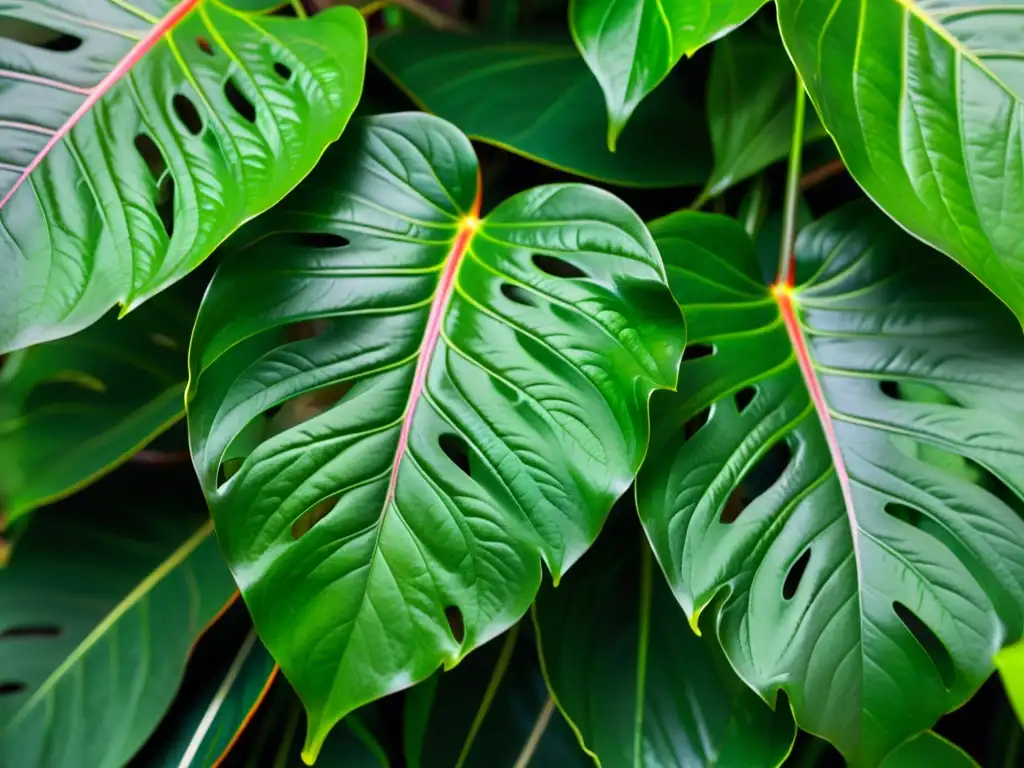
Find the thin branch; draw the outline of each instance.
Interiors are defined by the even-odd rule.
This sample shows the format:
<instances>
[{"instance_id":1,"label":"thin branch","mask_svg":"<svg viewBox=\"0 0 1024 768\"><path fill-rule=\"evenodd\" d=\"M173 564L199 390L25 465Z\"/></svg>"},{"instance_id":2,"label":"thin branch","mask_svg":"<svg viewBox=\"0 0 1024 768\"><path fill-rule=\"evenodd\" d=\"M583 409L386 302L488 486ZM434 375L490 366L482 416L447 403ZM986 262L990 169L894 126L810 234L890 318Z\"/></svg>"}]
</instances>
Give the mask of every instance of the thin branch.
<instances>
[{"instance_id":1,"label":"thin branch","mask_svg":"<svg viewBox=\"0 0 1024 768\"><path fill-rule=\"evenodd\" d=\"M807 173L802 177L800 185L801 190L806 191L829 179L842 173L845 171L845 166L841 158L837 158Z\"/></svg>"},{"instance_id":2,"label":"thin branch","mask_svg":"<svg viewBox=\"0 0 1024 768\"><path fill-rule=\"evenodd\" d=\"M794 120L792 132L792 140L788 165L783 214L783 225L779 256L779 266L777 276L777 284L792 285L794 277L793 260L793 250L795 241L797 209L799 199L806 101L802 80L798 74L796 78L797 83Z\"/></svg>"},{"instance_id":3,"label":"thin branch","mask_svg":"<svg viewBox=\"0 0 1024 768\"><path fill-rule=\"evenodd\" d=\"M528 739L515 763L513 768L527 768L545 732L555 707L554 700L549 696L537 719Z\"/></svg>"},{"instance_id":4,"label":"thin branch","mask_svg":"<svg viewBox=\"0 0 1024 768\"><path fill-rule=\"evenodd\" d=\"M186 463L190 460L190 455L188 451L167 452L152 450L143 450L135 454L130 461L141 464L158 466L167 465L174 465Z\"/></svg>"},{"instance_id":5,"label":"thin branch","mask_svg":"<svg viewBox=\"0 0 1024 768\"><path fill-rule=\"evenodd\" d=\"M472 33L473 29L468 23L439 11L421 0L390 0L390 4L401 8L418 17L430 26L439 30L464 34Z\"/></svg>"}]
</instances>

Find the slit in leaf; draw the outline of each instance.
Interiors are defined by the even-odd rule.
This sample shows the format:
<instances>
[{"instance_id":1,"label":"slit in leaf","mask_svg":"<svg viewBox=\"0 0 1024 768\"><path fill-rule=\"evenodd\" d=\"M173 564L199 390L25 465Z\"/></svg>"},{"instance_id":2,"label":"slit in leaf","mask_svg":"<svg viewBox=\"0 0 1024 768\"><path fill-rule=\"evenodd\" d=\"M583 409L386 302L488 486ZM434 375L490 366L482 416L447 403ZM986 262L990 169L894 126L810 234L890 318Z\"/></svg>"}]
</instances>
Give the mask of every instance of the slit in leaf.
<instances>
[{"instance_id":1,"label":"slit in leaf","mask_svg":"<svg viewBox=\"0 0 1024 768\"><path fill-rule=\"evenodd\" d=\"M945 688L950 691L955 681L955 666L948 650L936 634L912 611L903 604L897 601L893 603L893 611L906 627L929 657L936 669Z\"/></svg>"},{"instance_id":2,"label":"slit in leaf","mask_svg":"<svg viewBox=\"0 0 1024 768\"><path fill-rule=\"evenodd\" d=\"M17 626L6 630L0 634L0 640L13 638L30 637L56 637L62 635L62 630L60 627L51 625L30 625L26 626Z\"/></svg>"},{"instance_id":3,"label":"slit in leaf","mask_svg":"<svg viewBox=\"0 0 1024 768\"><path fill-rule=\"evenodd\" d=\"M533 259L535 265L542 271L552 276L568 279L573 279L587 277L587 273L575 265L563 259L552 256L541 254L534 254Z\"/></svg>"},{"instance_id":4,"label":"slit in leaf","mask_svg":"<svg viewBox=\"0 0 1024 768\"><path fill-rule=\"evenodd\" d=\"M19 693L25 690L26 686L24 683L16 682L5 682L0 684L0 696L11 695Z\"/></svg>"},{"instance_id":5,"label":"slit in leaf","mask_svg":"<svg viewBox=\"0 0 1024 768\"><path fill-rule=\"evenodd\" d=\"M242 117L250 123L255 123L256 115L255 107L252 103L239 89L235 83L234 78L229 78L224 85L224 92L227 99L234 110Z\"/></svg>"},{"instance_id":6,"label":"slit in leaf","mask_svg":"<svg viewBox=\"0 0 1024 768\"><path fill-rule=\"evenodd\" d=\"M156 206L156 210L167 235L169 238L173 235L174 227L174 207L175 185L173 177L170 173L166 173L163 178L158 187Z\"/></svg>"},{"instance_id":7,"label":"slit in leaf","mask_svg":"<svg viewBox=\"0 0 1024 768\"><path fill-rule=\"evenodd\" d=\"M536 302L529 292L525 290L520 286L508 283L502 283L500 289L502 294L508 299L513 302L524 306L535 307L537 306Z\"/></svg>"},{"instance_id":8,"label":"slit in leaf","mask_svg":"<svg viewBox=\"0 0 1024 768\"><path fill-rule=\"evenodd\" d=\"M199 36L196 39L196 43L199 49L204 53L210 56L214 56L214 51L209 41L205 37Z\"/></svg>"},{"instance_id":9,"label":"slit in leaf","mask_svg":"<svg viewBox=\"0 0 1024 768\"><path fill-rule=\"evenodd\" d=\"M728 524L734 522L740 512L754 500L769 490L782 476L792 457L792 450L786 440L781 440L770 447L744 475L729 501L734 502L732 508L728 502L723 509L720 519L722 523Z\"/></svg>"},{"instance_id":10,"label":"slit in leaf","mask_svg":"<svg viewBox=\"0 0 1024 768\"><path fill-rule=\"evenodd\" d=\"M471 475L471 469L467 447L465 442L461 437L448 433L440 435L438 442L442 450L451 461L461 470L467 475Z\"/></svg>"},{"instance_id":11,"label":"slit in leaf","mask_svg":"<svg viewBox=\"0 0 1024 768\"><path fill-rule=\"evenodd\" d=\"M69 52L78 49L84 41L77 36L59 31L46 26L21 19L4 16L0 16L0 38L6 39L41 49L56 52Z\"/></svg>"},{"instance_id":12,"label":"slit in leaf","mask_svg":"<svg viewBox=\"0 0 1024 768\"><path fill-rule=\"evenodd\" d=\"M203 121L195 105L189 98L182 94L176 94L172 101L173 107L176 114L179 119L189 132L194 136L198 136L203 131Z\"/></svg>"},{"instance_id":13,"label":"slit in leaf","mask_svg":"<svg viewBox=\"0 0 1024 768\"><path fill-rule=\"evenodd\" d=\"M755 398L758 390L753 386L747 386L738 391L734 396L737 411L742 414L745 410Z\"/></svg>"},{"instance_id":14,"label":"slit in leaf","mask_svg":"<svg viewBox=\"0 0 1024 768\"><path fill-rule=\"evenodd\" d=\"M712 408L709 406L700 411L692 417L684 424L683 431L685 440L689 440L708 422Z\"/></svg>"},{"instance_id":15,"label":"slit in leaf","mask_svg":"<svg viewBox=\"0 0 1024 768\"><path fill-rule=\"evenodd\" d=\"M342 248L349 245L350 241L345 237L336 233L326 232L304 232L296 234L295 241L297 245L310 248L323 249L333 249Z\"/></svg>"},{"instance_id":16,"label":"slit in leaf","mask_svg":"<svg viewBox=\"0 0 1024 768\"><path fill-rule=\"evenodd\" d=\"M291 69L281 62L275 62L274 67L275 72L282 80L286 82L290 80L292 76L292 72Z\"/></svg>"},{"instance_id":17,"label":"slit in leaf","mask_svg":"<svg viewBox=\"0 0 1024 768\"><path fill-rule=\"evenodd\" d=\"M134 141L135 146L139 154L146 164L154 181L159 183L167 169L167 165L162 153L151 137L146 134L138 134Z\"/></svg>"},{"instance_id":18,"label":"slit in leaf","mask_svg":"<svg viewBox=\"0 0 1024 768\"><path fill-rule=\"evenodd\" d=\"M465 629L464 620L460 609L456 606L448 606L444 612L449 628L454 639L461 644L465 636Z\"/></svg>"},{"instance_id":19,"label":"slit in leaf","mask_svg":"<svg viewBox=\"0 0 1024 768\"><path fill-rule=\"evenodd\" d=\"M714 355L717 351L713 345L700 343L688 344L685 349L683 357L683 362L694 360Z\"/></svg>"},{"instance_id":20,"label":"slit in leaf","mask_svg":"<svg viewBox=\"0 0 1024 768\"><path fill-rule=\"evenodd\" d=\"M894 502L887 502L884 507L884 511L895 518L916 528L920 528L922 522L928 518L919 510L910 506Z\"/></svg>"},{"instance_id":21,"label":"slit in leaf","mask_svg":"<svg viewBox=\"0 0 1024 768\"><path fill-rule=\"evenodd\" d=\"M339 501L341 495L335 494L319 502L311 507L300 515L295 521L292 526L292 534L294 539L297 540L310 531L316 524L327 516Z\"/></svg>"},{"instance_id":22,"label":"slit in leaf","mask_svg":"<svg viewBox=\"0 0 1024 768\"><path fill-rule=\"evenodd\" d=\"M783 585L782 595L785 600L790 600L794 597L802 579L810 560L812 551L809 546L793 564L788 572Z\"/></svg>"}]
</instances>

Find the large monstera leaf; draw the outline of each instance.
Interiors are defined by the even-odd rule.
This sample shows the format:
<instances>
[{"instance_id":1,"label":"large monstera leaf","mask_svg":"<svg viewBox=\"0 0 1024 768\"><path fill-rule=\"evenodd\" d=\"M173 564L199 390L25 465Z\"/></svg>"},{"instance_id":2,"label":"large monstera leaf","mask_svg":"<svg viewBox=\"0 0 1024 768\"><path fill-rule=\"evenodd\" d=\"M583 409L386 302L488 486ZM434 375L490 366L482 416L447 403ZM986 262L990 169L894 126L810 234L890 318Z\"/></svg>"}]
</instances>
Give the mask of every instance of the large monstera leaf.
<instances>
[{"instance_id":1,"label":"large monstera leaf","mask_svg":"<svg viewBox=\"0 0 1024 768\"><path fill-rule=\"evenodd\" d=\"M608 147L614 150L619 135L637 106L665 77L684 55L691 56L700 48L725 34L751 16L764 4L766 0L571 0L569 11L570 29L577 46L604 92L608 115Z\"/></svg>"},{"instance_id":2,"label":"large monstera leaf","mask_svg":"<svg viewBox=\"0 0 1024 768\"><path fill-rule=\"evenodd\" d=\"M834 137L848 170L873 200L906 229L964 265L1024 320L1024 154L1020 139L1024 121L1024 6L1007 1L971 0L777 0L779 20L785 42L827 130Z\"/></svg>"},{"instance_id":3,"label":"large monstera leaf","mask_svg":"<svg viewBox=\"0 0 1024 768\"><path fill-rule=\"evenodd\" d=\"M652 225L676 296L687 317L690 340L677 394L653 400L651 458L636 481L640 514L676 597L694 622L704 609L712 611L714 626L736 671L768 701L785 690L801 727L832 740L852 765L877 765L888 752L967 700L992 671L995 651L1020 635L1024 608L1024 457L1024 342L1012 315L957 266L906 236L866 204L840 210L803 231L797 247L799 286L769 286L761 279L753 246L737 221L689 212L675 214Z\"/></svg>"},{"instance_id":4,"label":"large monstera leaf","mask_svg":"<svg viewBox=\"0 0 1024 768\"><path fill-rule=\"evenodd\" d=\"M192 340L189 426L195 465L212 508L221 542L262 638L305 703L309 716L306 757L313 758L331 725L357 706L422 679L508 628L527 610L539 585L543 561L557 579L594 541L613 502L629 485L647 449L649 396L654 388L674 386L685 327L664 281L660 257L644 225L623 203L603 191L579 185L554 185L530 190L505 201L481 220L477 161L468 140L447 122L420 113L369 119L353 127L305 184L250 232L250 245L225 261L204 298Z\"/></svg>"},{"instance_id":5,"label":"large monstera leaf","mask_svg":"<svg viewBox=\"0 0 1024 768\"><path fill-rule=\"evenodd\" d=\"M326 145L338 137L359 99L365 62L366 28L355 9L339 7L304 21L255 13L281 4L270 0L133 0L13 0L2 7L0 59L0 352L64 336L91 324L116 303L130 309L191 271L238 225L276 203L313 167Z\"/></svg>"}]
</instances>

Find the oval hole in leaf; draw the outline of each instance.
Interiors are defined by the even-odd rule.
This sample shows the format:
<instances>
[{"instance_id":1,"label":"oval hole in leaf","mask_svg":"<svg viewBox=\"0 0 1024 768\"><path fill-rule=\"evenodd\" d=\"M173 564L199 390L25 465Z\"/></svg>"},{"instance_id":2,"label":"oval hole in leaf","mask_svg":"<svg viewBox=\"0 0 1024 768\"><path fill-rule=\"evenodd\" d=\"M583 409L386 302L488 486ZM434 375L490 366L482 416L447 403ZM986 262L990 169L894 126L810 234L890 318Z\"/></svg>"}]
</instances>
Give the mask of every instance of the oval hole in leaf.
<instances>
[{"instance_id":1,"label":"oval hole in leaf","mask_svg":"<svg viewBox=\"0 0 1024 768\"><path fill-rule=\"evenodd\" d=\"M336 233L326 232L303 232L295 234L295 243L300 246L319 249L333 249L342 248L349 245L350 241L345 237Z\"/></svg>"},{"instance_id":2,"label":"oval hole in leaf","mask_svg":"<svg viewBox=\"0 0 1024 768\"><path fill-rule=\"evenodd\" d=\"M82 38L25 20L6 16L0 16L0 38L6 39L45 50L57 52L67 52L74 51L82 45Z\"/></svg>"},{"instance_id":3,"label":"oval hole in leaf","mask_svg":"<svg viewBox=\"0 0 1024 768\"><path fill-rule=\"evenodd\" d=\"M56 637L62 635L62 628L50 625L45 625L35 626L31 625L15 627L6 630L0 634L0 640L12 638L31 637Z\"/></svg>"},{"instance_id":4,"label":"oval hole in leaf","mask_svg":"<svg viewBox=\"0 0 1024 768\"><path fill-rule=\"evenodd\" d=\"M462 644L465 634L465 629L464 620L460 609L456 606L450 606L445 609L444 614L453 637L458 643Z\"/></svg>"},{"instance_id":5,"label":"oval hole in leaf","mask_svg":"<svg viewBox=\"0 0 1024 768\"><path fill-rule=\"evenodd\" d=\"M501 293L508 299L513 302L524 306L535 307L538 305L528 291L525 290L520 286L508 283L502 283L500 289Z\"/></svg>"},{"instance_id":6,"label":"oval hole in leaf","mask_svg":"<svg viewBox=\"0 0 1024 768\"><path fill-rule=\"evenodd\" d=\"M944 686L947 690L951 689L955 681L955 669L950 653L935 633L912 611L903 604L897 601L893 603L893 611L928 655L936 669Z\"/></svg>"},{"instance_id":7,"label":"oval hole in leaf","mask_svg":"<svg viewBox=\"0 0 1024 768\"><path fill-rule=\"evenodd\" d=\"M895 518L918 529L926 516L920 510L906 505L894 502L887 502L884 507L884 511Z\"/></svg>"},{"instance_id":8,"label":"oval hole in leaf","mask_svg":"<svg viewBox=\"0 0 1024 768\"><path fill-rule=\"evenodd\" d=\"M275 72L282 80L286 82L290 80L292 76L292 72L291 69L281 62L275 62L274 67Z\"/></svg>"},{"instance_id":9,"label":"oval hole in leaf","mask_svg":"<svg viewBox=\"0 0 1024 768\"><path fill-rule=\"evenodd\" d=\"M176 94L173 99L172 103L175 113L189 132L194 136L198 136L203 131L203 121L194 103L186 96L182 94Z\"/></svg>"},{"instance_id":10,"label":"oval hole in leaf","mask_svg":"<svg viewBox=\"0 0 1024 768\"><path fill-rule=\"evenodd\" d=\"M174 224L174 208L175 186L174 180L170 173L166 173L158 188L156 205L156 209L162 224L168 237L173 236Z\"/></svg>"},{"instance_id":11,"label":"oval hole in leaf","mask_svg":"<svg viewBox=\"0 0 1024 768\"><path fill-rule=\"evenodd\" d=\"M698 359L714 355L717 349L712 345L700 343L695 344L688 344L685 349L683 357L684 362Z\"/></svg>"},{"instance_id":12,"label":"oval hole in leaf","mask_svg":"<svg viewBox=\"0 0 1024 768\"><path fill-rule=\"evenodd\" d=\"M742 414L745 410L755 398L757 394L757 389L753 386L747 386L738 391L734 396L737 411Z\"/></svg>"},{"instance_id":13,"label":"oval hole in leaf","mask_svg":"<svg viewBox=\"0 0 1024 768\"><path fill-rule=\"evenodd\" d=\"M785 471L792 457L792 450L786 440L781 440L770 447L744 475L736 489L730 496L721 513L720 522L730 524L736 520L741 512L752 501L764 493L776 483Z\"/></svg>"},{"instance_id":14,"label":"oval hole in leaf","mask_svg":"<svg viewBox=\"0 0 1024 768\"><path fill-rule=\"evenodd\" d=\"M314 505L300 515L295 521L292 526L292 535L295 540L299 539L313 528L318 522L326 517L336 505L340 498L340 494L333 494Z\"/></svg>"},{"instance_id":15,"label":"oval hole in leaf","mask_svg":"<svg viewBox=\"0 0 1024 768\"><path fill-rule=\"evenodd\" d=\"M0 696L16 694L24 690L27 686L23 683L17 682L5 682L0 684Z\"/></svg>"},{"instance_id":16,"label":"oval hole in leaf","mask_svg":"<svg viewBox=\"0 0 1024 768\"><path fill-rule=\"evenodd\" d=\"M794 563L789 570L783 585L782 595L784 600L791 600L796 593L811 557L812 550L809 546Z\"/></svg>"},{"instance_id":17,"label":"oval hole in leaf","mask_svg":"<svg viewBox=\"0 0 1024 768\"><path fill-rule=\"evenodd\" d=\"M205 37L199 36L196 39L196 43L199 49L204 53L210 56L214 56L214 51L209 41Z\"/></svg>"},{"instance_id":18,"label":"oval hole in leaf","mask_svg":"<svg viewBox=\"0 0 1024 768\"><path fill-rule=\"evenodd\" d=\"M589 276L584 271L575 265L569 262L557 257L542 254L533 254L533 263L542 271L550 275L561 278L572 279L582 278Z\"/></svg>"},{"instance_id":19,"label":"oval hole in leaf","mask_svg":"<svg viewBox=\"0 0 1024 768\"><path fill-rule=\"evenodd\" d=\"M255 107L251 101L240 91L233 78L229 78L224 85L224 92L227 99L234 110L242 117L250 123L255 123L256 115Z\"/></svg>"},{"instance_id":20,"label":"oval hole in leaf","mask_svg":"<svg viewBox=\"0 0 1024 768\"><path fill-rule=\"evenodd\" d=\"M137 150L147 166L153 179L159 183L167 169L167 165L162 153L151 137L146 134L140 134L135 137L134 143Z\"/></svg>"},{"instance_id":21,"label":"oval hole in leaf","mask_svg":"<svg viewBox=\"0 0 1024 768\"><path fill-rule=\"evenodd\" d=\"M469 460L467 445L461 437L449 433L441 434L438 440L441 449L452 462L467 475L471 475L471 468Z\"/></svg>"}]
</instances>

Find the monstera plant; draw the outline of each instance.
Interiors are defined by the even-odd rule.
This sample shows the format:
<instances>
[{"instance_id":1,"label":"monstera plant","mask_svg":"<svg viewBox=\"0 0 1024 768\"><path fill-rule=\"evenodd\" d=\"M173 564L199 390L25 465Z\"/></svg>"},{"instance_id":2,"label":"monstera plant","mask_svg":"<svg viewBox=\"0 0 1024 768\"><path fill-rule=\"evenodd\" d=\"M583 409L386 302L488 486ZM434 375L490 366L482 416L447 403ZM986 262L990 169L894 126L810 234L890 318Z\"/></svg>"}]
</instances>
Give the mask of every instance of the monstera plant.
<instances>
[{"instance_id":1,"label":"monstera plant","mask_svg":"<svg viewBox=\"0 0 1024 768\"><path fill-rule=\"evenodd\" d=\"M37 768L368 766L422 768L876 768L1015 766L1024 763L1024 253L1024 13L1018 3L987 0L558 0L543 2L432 0L14 0L0 4L0 767Z\"/></svg>"}]
</instances>

